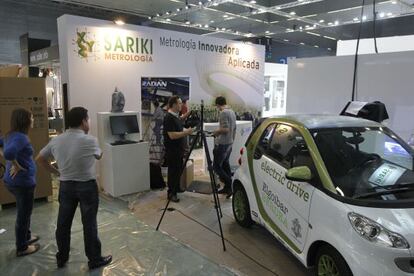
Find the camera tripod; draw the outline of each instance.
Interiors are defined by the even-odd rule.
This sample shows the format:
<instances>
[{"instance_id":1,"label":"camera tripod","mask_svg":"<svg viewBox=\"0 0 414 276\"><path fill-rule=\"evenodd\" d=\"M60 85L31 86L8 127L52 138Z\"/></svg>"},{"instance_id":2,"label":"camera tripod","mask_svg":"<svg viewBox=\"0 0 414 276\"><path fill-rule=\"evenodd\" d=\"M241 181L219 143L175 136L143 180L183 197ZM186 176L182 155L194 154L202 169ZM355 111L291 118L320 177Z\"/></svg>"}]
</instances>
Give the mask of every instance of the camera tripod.
<instances>
[{"instance_id":1,"label":"camera tripod","mask_svg":"<svg viewBox=\"0 0 414 276\"><path fill-rule=\"evenodd\" d=\"M203 131L204 125L203 126L204 114L204 103L205 102L201 101L201 110L200 123L199 125L200 129L198 130L194 139L192 142L190 149L185 159L181 173L181 176L186 167L186 165L195 146L200 138L201 145L204 146L204 149L207 161L211 187L214 201L214 206L216 210L217 217L219 225L221 238L223 247L223 251L226 251L226 247L221 223L221 218L223 217L219 197L217 191L217 187L216 180L213 169L213 163L210 154L208 146L205 132ZM162 215L156 228L156 231L158 231L171 200L169 196L166 206L163 211Z\"/></svg>"}]
</instances>

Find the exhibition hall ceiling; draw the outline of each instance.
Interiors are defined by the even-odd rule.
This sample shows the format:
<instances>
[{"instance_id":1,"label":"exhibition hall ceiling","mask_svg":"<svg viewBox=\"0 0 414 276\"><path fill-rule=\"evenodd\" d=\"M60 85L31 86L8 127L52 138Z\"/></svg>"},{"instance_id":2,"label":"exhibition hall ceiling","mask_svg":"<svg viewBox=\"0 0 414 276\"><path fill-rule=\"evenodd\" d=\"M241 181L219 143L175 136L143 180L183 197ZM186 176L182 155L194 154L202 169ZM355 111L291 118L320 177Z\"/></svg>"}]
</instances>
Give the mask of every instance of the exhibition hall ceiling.
<instances>
[{"instance_id":1,"label":"exhibition hall ceiling","mask_svg":"<svg viewBox=\"0 0 414 276\"><path fill-rule=\"evenodd\" d=\"M104 11L113 15L119 14L128 23L139 24L155 27L229 39L249 39L257 37L269 37L278 42L334 50L338 40L355 39L358 35L360 20L364 22L362 30L362 37L373 37L374 29L374 2L376 18L375 31L378 36L386 36L414 34L414 0L277 0L149 0L36 0L27 2L49 3L60 8L80 8L89 9L92 14L94 10ZM361 6L364 1L366 3L362 12Z\"/></svg>"}]
</instances>

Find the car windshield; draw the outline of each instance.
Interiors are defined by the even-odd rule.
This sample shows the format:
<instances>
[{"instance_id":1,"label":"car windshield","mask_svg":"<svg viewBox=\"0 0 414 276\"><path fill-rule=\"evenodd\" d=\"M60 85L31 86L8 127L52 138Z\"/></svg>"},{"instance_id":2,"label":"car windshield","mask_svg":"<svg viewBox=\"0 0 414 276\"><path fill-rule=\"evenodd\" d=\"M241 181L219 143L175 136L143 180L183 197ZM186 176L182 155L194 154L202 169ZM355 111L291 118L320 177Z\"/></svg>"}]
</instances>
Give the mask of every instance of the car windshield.
<instances>
[{"instance_id":1,"label":"car windshield","mask_svg":"<svg viewBox=\"0 0 414 276\"><path fill-rule=\"evenodd\" d=\"M338 193L345 197L363 200L401 200L414 199L414 174L413 170L414 162L414 157L413 150L404 142L388 129L384 127L370 128L345 128L323 129L313 130L312 134L324 162Z\"/></svg>"}]
</instances>

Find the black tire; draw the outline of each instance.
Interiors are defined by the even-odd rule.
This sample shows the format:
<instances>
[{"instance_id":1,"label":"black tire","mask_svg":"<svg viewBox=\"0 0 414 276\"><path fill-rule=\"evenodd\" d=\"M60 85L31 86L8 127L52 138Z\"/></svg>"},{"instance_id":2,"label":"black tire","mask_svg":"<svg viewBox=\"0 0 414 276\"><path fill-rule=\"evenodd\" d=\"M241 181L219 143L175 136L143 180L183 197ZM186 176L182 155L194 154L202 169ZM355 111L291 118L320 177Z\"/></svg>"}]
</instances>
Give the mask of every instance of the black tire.
<instances>
[{"instance_id":1,"label":"black tire","mask_svg":"<svg viewBox=\"0 0 414 276\"><path fill-rule=\"evenodd\" d=\"M251 213L248 198L246 193L242 185L238 183L235 183L234 188L232 199L232 206L234 218L240 226L248 228L253 224L253 221L251 217Z\"/></svg>"},{"instance_id":2,"label":"black tire","mask_svg":"<svg viewBox=\"0 0 414 276\"><path fill-rule=\"evenodd\" d=\"M319 248L316 255L315 264L315 276L351 276L353 275L348 265L345 260L338 251L334 248L328 245L324 245ZM323 269L331 267L331 271L327 270Z\"/></svg>"}]
</instances>

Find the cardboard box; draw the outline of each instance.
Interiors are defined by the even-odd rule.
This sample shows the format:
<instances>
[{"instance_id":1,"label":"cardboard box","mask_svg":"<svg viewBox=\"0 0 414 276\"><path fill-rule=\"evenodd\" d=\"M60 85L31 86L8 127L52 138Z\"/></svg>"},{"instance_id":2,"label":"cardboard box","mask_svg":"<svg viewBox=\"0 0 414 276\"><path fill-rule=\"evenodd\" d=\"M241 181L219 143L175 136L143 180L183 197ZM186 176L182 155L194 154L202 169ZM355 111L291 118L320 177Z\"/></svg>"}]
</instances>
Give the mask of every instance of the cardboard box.
<instances>
[{"instance_id":1,"label":"cardboard box","mask_svg":"<svg viewBox=\"0 0 414 276\"><path fill-rule=\"evenodd\" d=\"M48 129L48 122L46 98L45 79L29 78L4 78L0 77L0 130L4 135L9 131L11 114L14 109L20 107L26 108L32 111L35 120L34 127L28 134L35 152L34 157L38 154L41 149L49 142ZM37 182L35 198L44 198L52 195L52 189L50 173L42 168L38 167L37 176ZM15 202L14 196L10 194L4 185L3 181L0 180L0 204L6 204ZM5 160L0 157L0 163L5 164Z\"/></svg>"},{"instance_id":2,"label":"cardboard box","mask_svg":"<svg viewBox=\"0 0 414 276\"><path fill-rule=\"evenodd\" d=\"M187 190L187 187L190 186L190 185L194 179L194 162L193 160L189 160L186 165L186 167L181 177L180 184L180 189L183 190Z\"/></svg>"}]
</instances>

